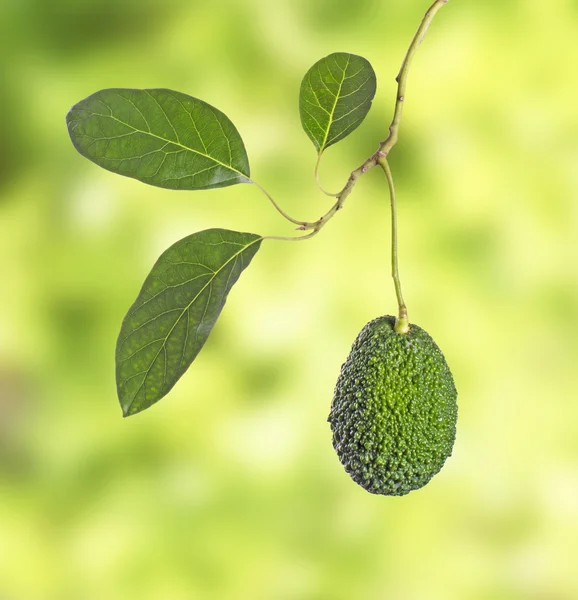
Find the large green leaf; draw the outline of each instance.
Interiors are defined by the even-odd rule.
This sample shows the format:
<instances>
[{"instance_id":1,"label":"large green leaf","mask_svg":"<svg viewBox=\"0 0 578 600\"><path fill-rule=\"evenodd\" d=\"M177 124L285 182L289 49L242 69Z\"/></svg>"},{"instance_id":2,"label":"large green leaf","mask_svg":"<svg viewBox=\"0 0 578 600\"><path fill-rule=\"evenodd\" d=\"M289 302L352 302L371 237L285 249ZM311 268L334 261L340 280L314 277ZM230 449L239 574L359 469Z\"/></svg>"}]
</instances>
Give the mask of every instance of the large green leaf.
<instances>
[{"instance_id":1,"label":"large green leaf","mask_svg":"<svg viewBox=\"0 0 578 600\"><path fill-rule=\"evenodd\" d=\"M376 90L376 77L372 67L366 59L356 55L344 53L334 53L320 60L311 67L302 81L300 93L300 111L302 126L320 154L328 147L347 136L360 125L370 109Z\"/></svg>"},{"instance_id":2,"label":"large green leaf","mask_svg":"<svg viewBox=\"0 0 578 600\"><path fill-rule=\"evenodd\" d=\"M79 153L107 170L136 179L148 184L171 189L196 190L222 187L249 182L250 172L246 151L239 133L227 116L209 104L185 94L165 89L105 89L90 96L73 106L67 116L68 130L73 143Z\"/></svg>"},{"instance_id":3,"label":"large green leaf","mask_svg":"<svg viewBox=\"0 0 578 600\"><path fill-rule=\"evenodd\" d=\"M166 395L191 364L206 341L225 303L229 291L258 250L262 240L261 236L222 229L210 229L193 234L177 242L161 255L146 280L135 302L124 319L117 344L116 357L117 391L124 415L128 416L146 409Z\"/></svg>"}]
</instances>

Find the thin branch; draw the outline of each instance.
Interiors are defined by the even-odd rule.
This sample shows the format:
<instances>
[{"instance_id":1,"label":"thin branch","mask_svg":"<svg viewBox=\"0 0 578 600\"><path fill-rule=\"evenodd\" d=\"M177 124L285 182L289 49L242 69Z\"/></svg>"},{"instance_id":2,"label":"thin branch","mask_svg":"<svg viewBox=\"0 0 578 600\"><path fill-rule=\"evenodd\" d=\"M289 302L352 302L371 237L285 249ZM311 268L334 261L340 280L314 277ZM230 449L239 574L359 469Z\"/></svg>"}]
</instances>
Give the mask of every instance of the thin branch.
<instances>
[{"instance_id":1,"label":"thin branch","mask_svg":"<svg viewBox=\"0 0 578 600\"><path fill-rule=\"evenodd\" d=\"M386 156L397 141L399 128L401 120L405 98L409 70L418 48L423 41L428 29L436 14L449 0L436 0L426 13L410 45L401 67L400 71L396 79L398 83L396 102L393 119L389 128L389 135L380 145L377 154L381 156Z\"/></svg>"},{"instance_id":2,"label":"thin branch","mask_svg":"<svg viewBox=\"0 0 578 600\"><path fill-rule=\"evenodd\" d=\"M252 181L268 198L281 215L294 224L298 225L299 230L313 230L312 234L295 238L286 238L292 240L308 239L317 233L343 206L346 199L351 193L358 178L372 168L380 164L380 160L386 158L398 139L398 134L404 105L409 70L417 50L423 40L428 29L436 14L449 0L436 0L425 14L411 43L401 66L400 72L396 78L398 84L395 108L393 118L389 128L389 136L379 144L378 150L359 167L352 171L343 189L337 195L326 192L319 184L318 175L319 159L316 165L315 170L316 181L322 192L329 196L336 197L336 201L330 210L324 215L314 222L299 221L287 214L276 202L264 188ZM271 239L286 239L284 238L267 238Z\"/></svg>"},{"instance_id":3,"label":"thin branch","mask_svg":"<svg viewBox=\"0 0 578 600\"><path fill-rule=\"evenodd\" d=\"M389 128L389 135L379 146L378 150L359 167L353 171L341 192L337 195L337 199L334 205L327 214L320 218L317 222L303 225L303 229L313 229L321 227L342 208L345 200L351 192L359 176L376 166L380 158L387 156L397 141L399 128L401 120L406 91L408 75L414 57L419 46L422 42L428 29L436 14L449 0L436 0L426 12L403 60L400 71L396 79L398 85L394 115Z\"/></svg>"}]
</instances>

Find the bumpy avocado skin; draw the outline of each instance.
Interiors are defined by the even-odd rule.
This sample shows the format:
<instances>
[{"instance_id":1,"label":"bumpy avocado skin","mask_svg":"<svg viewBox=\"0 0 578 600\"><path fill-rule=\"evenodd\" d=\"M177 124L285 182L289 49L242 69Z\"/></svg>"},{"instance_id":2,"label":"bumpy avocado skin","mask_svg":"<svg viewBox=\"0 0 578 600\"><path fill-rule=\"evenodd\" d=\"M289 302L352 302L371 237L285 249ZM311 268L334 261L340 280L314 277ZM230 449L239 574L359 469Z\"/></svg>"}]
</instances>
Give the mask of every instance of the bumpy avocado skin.
<instances>
[{"instance_id":1,"label":"bumpy avocado skin","mask_svg":"<svg viewBox=\"0 0 578 600\"><path fill-rule=\"evenodd\" d=\"M333 435L333 445L341 462L354 481L371 493L386 495L401 496L424 486L440 471L452 451L456 433L457 409L457 392L452 375L442 353L429 334L416 325L411 325L409 333L399 334L394 331L395 317L384 316L367 323L354 343L350 355L343 365L336 386L329 419Z\"/></svg>"}]
</instances>

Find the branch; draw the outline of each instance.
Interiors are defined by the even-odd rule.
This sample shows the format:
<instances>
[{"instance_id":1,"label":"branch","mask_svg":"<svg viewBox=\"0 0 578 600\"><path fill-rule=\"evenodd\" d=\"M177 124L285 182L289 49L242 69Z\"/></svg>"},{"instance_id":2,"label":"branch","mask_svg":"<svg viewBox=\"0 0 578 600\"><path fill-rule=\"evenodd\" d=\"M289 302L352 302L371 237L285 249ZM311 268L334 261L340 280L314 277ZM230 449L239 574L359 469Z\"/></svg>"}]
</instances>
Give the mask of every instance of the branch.
<instances>
[{"instance_id":1,"label":"branch","mask_svg":"<svg viewBox=\"0 0 578 600\"><path fill-rule=\"evenodd\" d=\"M414 37L403 62L399 73L396 79L398 85L395 109L393 119L389 128L389 135L380 145L376 155L385 157L397 141L399 127L401 120L405 98L407 82L410 67L417 50L424 38L430 25L436 14L449 0L436 0L426 13Z\"/></svg>"},{"instance_id":2,"label":"branch","mask_svg":"<svg viewBox=\"0 0 578 600\"><path fill-rule=\"evenodd\" d=\"M327 213L314 222L301 221L293 218L285 212L281 208L264 188L252 181L269 199L281 215L294 224L298 225L297 229L302 231L311 230L316 233L342 208L346 199L351 193L358 178L372 168L378 165L389 153L398 140L398 133L402 115L409 71L414 57L418 48L422 42L437 12L446 4L449 0L436 0L425 14L409 47L396 80L398 84L395 108L393 118L389 128L389 136L379 144L378 150L359 167L352 171L345 185L339 193L334 194L326 192L318 183L320 188L326 195L337 197L336 202ZM295 239L307 239L313 236L303 236ZM315 170L315 174L317 179L318 160Z\"/></svg>"},{"instance_id":3,"label":"branch","mask_svg":"<svg viewBox=\"0 0 578 600\"><path fill-rule=\"evenodd\" d=\"M393 118L389 128L389 136L380 143L378 150L359 167L352 172L346 184L339 194L336 194L337 199L333 207L315 223L303 223L299 229L303 230L310 229L317 231L342 208L346 199L350 194L358 178L379 163L380 159L386 158L398 139L398 133L401 120L406 91L408 75L414 57L418 48L422 42L437 12L446 4L449 0L436 0L426 12L410 45L396 80L398 84L395 108Z\"/></svg>"}]
</instances>

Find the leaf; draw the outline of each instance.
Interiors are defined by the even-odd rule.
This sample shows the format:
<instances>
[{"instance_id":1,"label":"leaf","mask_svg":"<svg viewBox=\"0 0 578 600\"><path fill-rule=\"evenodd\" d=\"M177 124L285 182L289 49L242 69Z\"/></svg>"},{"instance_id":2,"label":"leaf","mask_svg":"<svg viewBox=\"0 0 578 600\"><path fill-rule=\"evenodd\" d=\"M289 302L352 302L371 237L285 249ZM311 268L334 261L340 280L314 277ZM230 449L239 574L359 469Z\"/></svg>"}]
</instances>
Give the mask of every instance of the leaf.
<instances>
[{"instance_id":1,"label":"leaf","mask_svg":"<svg viewBox=\"0 0 578 600\"><path fill-rule=\"evenodd\" d=\"M369 110L376 91L376 76L369 62L364 58L356 55L344 53L334 53L320 60L311 67L302 81L300 93L300 111L302 126L320 154L328 147L344 138L359 126L366 116Z\"/></svg>"},{"instance_id":2,"label":"leaf","mask_svg":"<svg viewBox=\"0 0 578 600\"><path fill-rule=\"evenodd\" d=\"M218 229L209 229L191 235L175 243L162 254L147 277L137 298L123 321L116 348L116 375L119 400L125 416L133 415L151 406L168 393L194 360L207 339L226 301L229 291L258 250L263 238L255 234Z\"/></svg>"},{"instance_id":3,"label":"leaf","mask_svg":"<svg viewBox=\"0 0 578 600\"><path fill-rule=\"evenodd\" d=\"M109 171L137 179L145 183L163 188L187 190L197 190L221 187L250 182L250 172L247 154L239 133L227 116L209 104L182 93L164 89L106 89L95 93L72 107L66 118L70 138L79 153Z\"/></svg>"}]
</instances>

